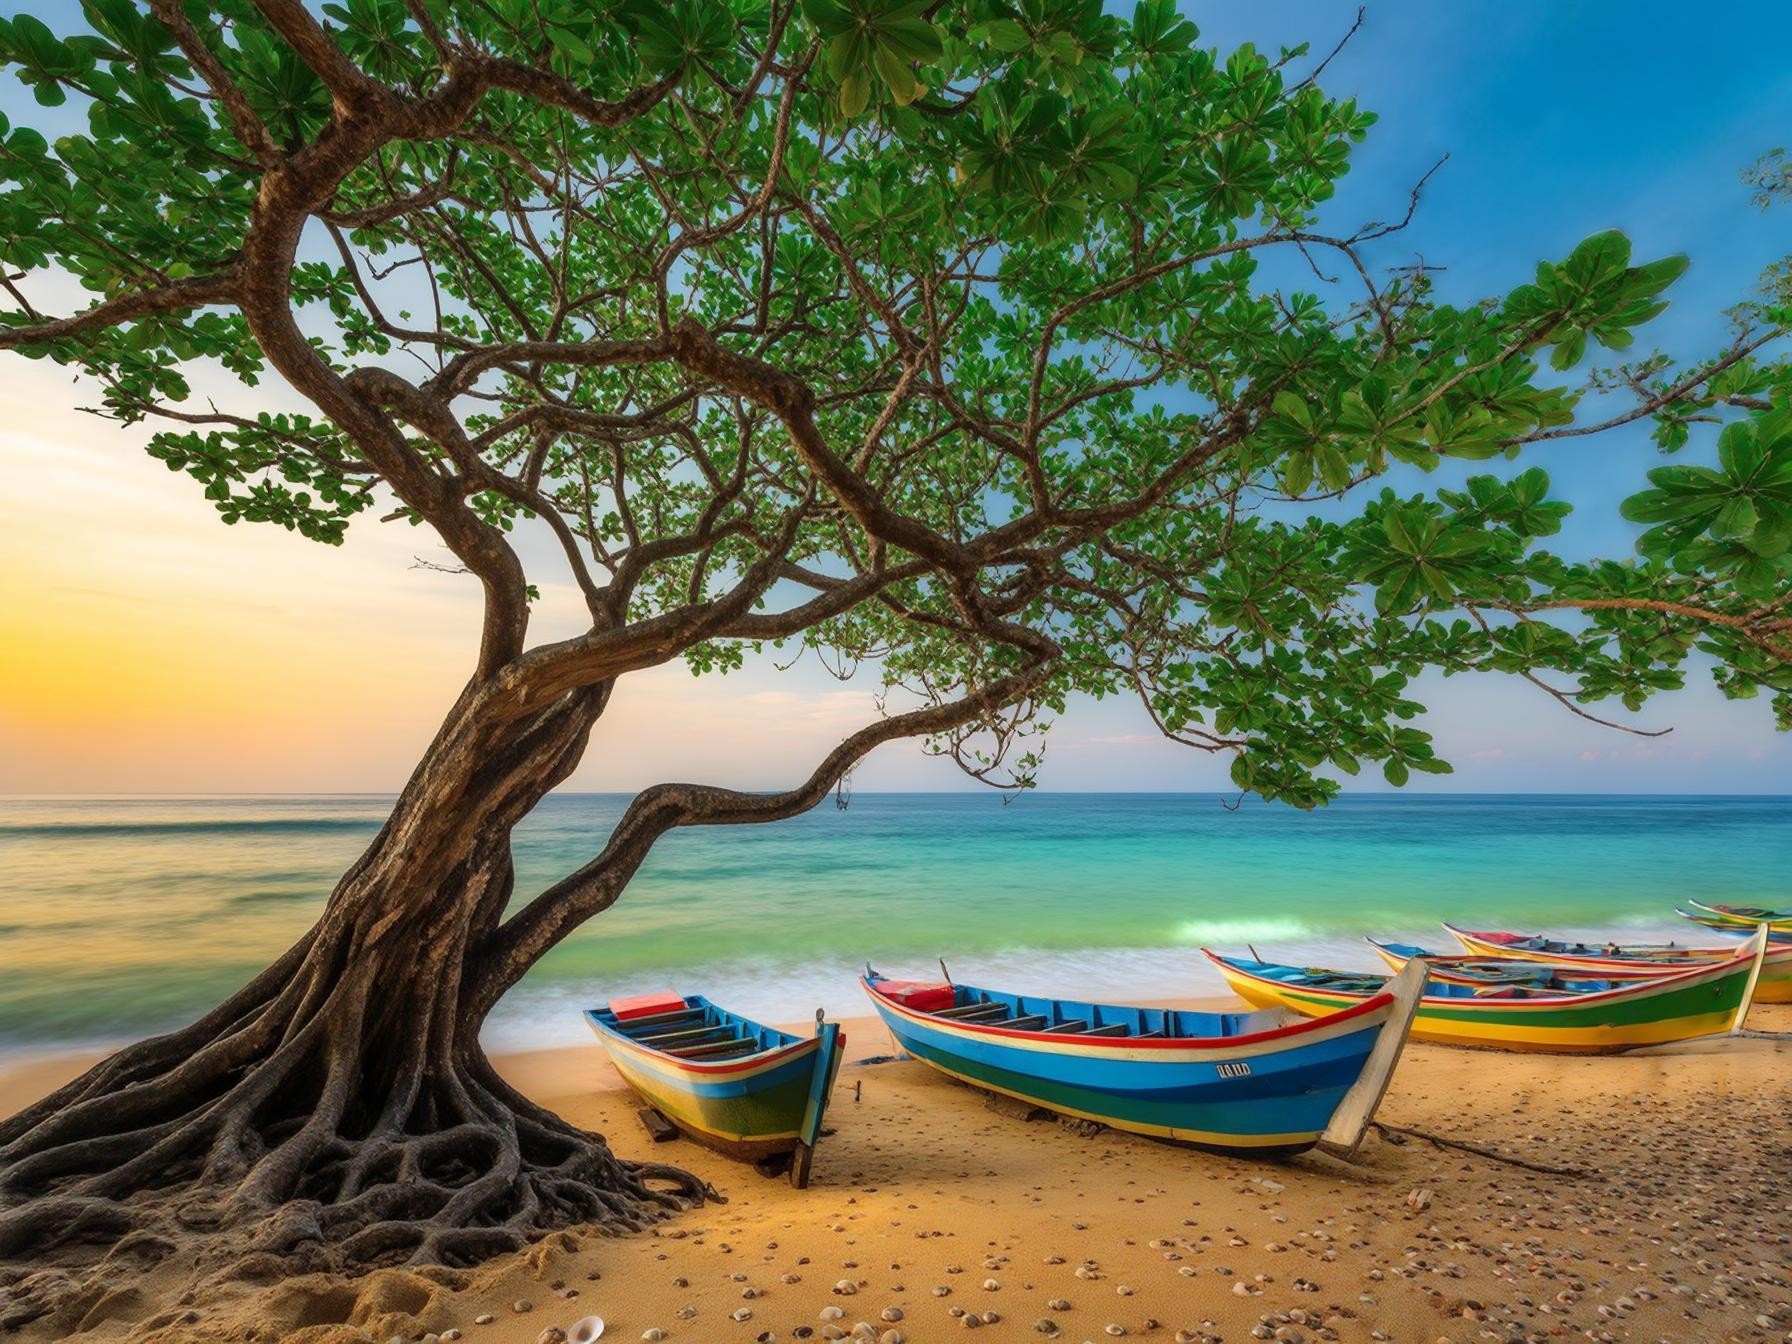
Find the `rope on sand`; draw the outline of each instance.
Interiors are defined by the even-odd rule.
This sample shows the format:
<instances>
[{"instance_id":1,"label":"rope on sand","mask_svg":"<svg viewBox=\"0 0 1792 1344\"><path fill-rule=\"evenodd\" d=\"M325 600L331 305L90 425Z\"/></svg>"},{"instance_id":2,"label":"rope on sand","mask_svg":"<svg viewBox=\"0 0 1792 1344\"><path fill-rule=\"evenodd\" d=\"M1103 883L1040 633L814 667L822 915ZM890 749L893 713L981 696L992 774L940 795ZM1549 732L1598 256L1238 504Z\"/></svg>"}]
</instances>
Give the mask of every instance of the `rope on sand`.
<instances>
[{"instance_id":1,"label":"rope on sand","mask_svg":"<svg viewBox=\"0 0 1792 1344\"><path fill-rule=\"evenodd\" d=\"M1372 1121L1370 1126L1387 1138L1396 1135L1421 1139L1441 1148L1455 1149L1502 1163L1542 1174L1574 1178L1586 1178L1598 1174L1585 1168L1551 1166L1515 1157L1484 1147L1425 1131L1392 1125L1379 1121Z\"/></svg>"}]
</instances>

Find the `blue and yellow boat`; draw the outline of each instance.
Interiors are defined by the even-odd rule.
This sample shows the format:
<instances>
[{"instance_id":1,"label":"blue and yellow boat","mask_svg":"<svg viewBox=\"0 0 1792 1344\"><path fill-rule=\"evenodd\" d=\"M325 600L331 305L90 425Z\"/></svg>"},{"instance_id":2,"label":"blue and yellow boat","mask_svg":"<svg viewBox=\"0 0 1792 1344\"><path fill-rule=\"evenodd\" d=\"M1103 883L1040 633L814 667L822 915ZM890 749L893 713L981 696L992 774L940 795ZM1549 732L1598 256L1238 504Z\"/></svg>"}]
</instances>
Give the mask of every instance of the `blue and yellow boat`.
<instances>
[{"instance_id":1,"label":"blue and yellow boat","mask_svg":"<svg viewBox=\"0 0 1792 1344\"><path fill-rule=\"evenodd\" d=\"M1354 1147L1387 1086L1424 976L1415 976L1408 996L1385 992L1317 1021L1282 1012L1219 1013L1107 1005L986 990L961 983L894 981L870 971L860 981L901 1048L952 1078L1061 1113L1129 1131L1214 1149L1269 1155L1303 1151L1322 1141L1343 1150Z\"/></svg>"},{"instance_id":2,"label":"blue and yellow boat","mask_svg":"<svg viewBox=\"0 0 1792 1344\"><path fill-rule=\"evenodd\" d=\"M802 1039L721 1008L701 996L666 993L617 999L584 1015L623 1078L653 1108L690 1137L731 1156L759 1163L789 1155L791 1183L804 1188L844 1047L844 1034L818 1012L816 1035Z\"/></svg>"}]
</instances>

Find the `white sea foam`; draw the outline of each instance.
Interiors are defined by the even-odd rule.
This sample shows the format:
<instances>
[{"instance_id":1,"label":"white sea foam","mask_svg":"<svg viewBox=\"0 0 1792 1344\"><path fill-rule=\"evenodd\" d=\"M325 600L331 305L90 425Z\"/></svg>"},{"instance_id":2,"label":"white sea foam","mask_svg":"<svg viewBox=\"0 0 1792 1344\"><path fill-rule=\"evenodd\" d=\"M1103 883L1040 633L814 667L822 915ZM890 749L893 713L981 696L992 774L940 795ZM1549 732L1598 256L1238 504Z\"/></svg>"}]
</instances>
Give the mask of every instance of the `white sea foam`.
<instances>
[{"instance_id":1,"label":"white sea foam","mask_svg":"<svg viewBox=\"0 0 1792 1344\"><path fill-rule=\"evenodd\" d=\"M818 1007L835 1019L868 1016L871 1008L856 984L863 962L819 957L796 964L765 959L738 960L672 973L650 972L536 986L527 981L501 1003L483 1033L487 1047L499 1051L546 1047L590 1039L581 1012L609 998L670 987L684 993L698 993L757 1020L788 1024L805 1023ZM1165 947L1094 949L1069 951L1019 949L947 958L952 978L986 987L1089 1001L1132 1002L1225 998L1228 992L1220 974L1190 945ZM1258 950L1267 958L1368 970L1381 965L1362 941L1307 936L1275 942L1256 932ZM879 972L898 977L938 978L937 962L906 957L899 961L873 960ZM1235 932L1214 940L1224 949L1242 951L1244 939Z\"/></svg>"},{"instance_id":2,"label":"white sea foam","mask_svg":"<svg viewBox=\"0 0 1792 1344\"><path fill-rule=\"evenodd\" d=\"M1244 942L1301 941L1315 936L1312 926L1290 916L1227 917L1217 916L1186 920L1177 928L1176 941L1195 946L1210 946L1218 949Z\"/></svg>"}]
</instances>

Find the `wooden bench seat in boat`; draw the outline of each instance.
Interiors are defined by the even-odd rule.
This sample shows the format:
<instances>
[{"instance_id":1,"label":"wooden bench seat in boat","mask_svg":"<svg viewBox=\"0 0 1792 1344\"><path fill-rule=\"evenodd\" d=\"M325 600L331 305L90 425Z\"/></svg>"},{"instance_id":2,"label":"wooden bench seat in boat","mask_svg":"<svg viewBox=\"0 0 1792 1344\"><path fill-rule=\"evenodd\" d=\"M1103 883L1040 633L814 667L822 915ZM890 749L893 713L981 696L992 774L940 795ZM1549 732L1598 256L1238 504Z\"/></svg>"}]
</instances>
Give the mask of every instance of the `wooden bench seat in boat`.
<instances>
[{"instance_id":1,"label":"wooden bench seat in boat","mask_svg":"<svg viewBox=\"0 0 1792 1344\"><path fill-rule=\"evenodd\" d=\"M635 1019L617 1026L621 1033L632 1037L678 1025L704 1021L706 1016L702 1010L689 1010L681 1012L669 1013Z\"/></svg>"},{"instance_id":2,"label":"wooden bench seat in boat","mask_svg":"<svg viewBox=\"0 0 1792 1344\"><path fill-rule=\"evenodd\" d=\"M675 1032L655 1032L650 1036L636 1036L635 1040L655 1050L662 1050L669 1045L694 1045L703 1038L717 1032L733 1032L733 1027L715 1027L706 1021L702 1021L693 1027L683 1027Z\"/></svg>"},{"instance_id":3,"label":"wooden bench seat in boat","mask_svg":"<svg viewBox=\"0 0 1792 1344\"><path fill-rule=\"evenodd\" d=\"M998 1024L1006 1028L1017 1030L1039 1030L1047 1026L1048 1019L1042 1015L1029 1015L1017 1017L1004 1021Z\"/></svg>"},{"instance_id":4,"label":"wooden bench seat in boat","mask_svg":"<svg viewBox=\"0 0 1792 1344\"><path fill-rule=\"evenodd\" d=\"M664 1050L664 1053L682 1058L711 1055L723 1051L736 1050L743 1046L758 1046L754 1037L738 1036L716 1041Z\"/></svg>"},{"instance_id":5,"label":"wooden bench seat in boat","mask_svg":"<svg viewBox=\"0 0 1792 1344\"><path fill-rule=\"evenodd\" d=\"M1009 1016L1009 1009L1002 1004L980 1004L975 1011L959 1014L954 1020L971 1023L989 1023L1004 1020Z\"/></svg>"}]
</instances>

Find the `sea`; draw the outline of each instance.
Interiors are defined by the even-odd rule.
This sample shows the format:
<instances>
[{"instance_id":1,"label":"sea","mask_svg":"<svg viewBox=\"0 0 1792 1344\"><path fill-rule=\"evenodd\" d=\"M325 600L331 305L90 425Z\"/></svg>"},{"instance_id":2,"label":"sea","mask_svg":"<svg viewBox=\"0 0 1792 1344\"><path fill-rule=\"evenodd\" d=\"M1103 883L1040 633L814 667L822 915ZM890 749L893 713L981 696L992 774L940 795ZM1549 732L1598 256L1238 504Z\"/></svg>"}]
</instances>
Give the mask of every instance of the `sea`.
<instances>
[{"instance_id":1,"label":"sea","mask_svg":"<svg viewBox=\"0 0 1792 1344\"><path fill-rule=\"evenodd\" d=\"M777 824L678 831L664 838L619 903L561 942L502 1002L485 1029L491 1049L516 1049L586 1039L579 1011L613 996L675 986L775 1023L864 1012L855 976L868 964L890 975L954 978L1000 988L1115 1001L1213 997L1224 990L1198 949L1255 950L1268 959L1363 969L1378 966L1365 934L1453 949L1439 922L1597 938L1717 943L1725 939L1674 917L1684 898L1792 906L1792 797L1349 794L1317 812L1202 794L1040 794L862 794ZM0 798L0 1052L15 1054L105 1045L182 1025L246 980L315 920L336 878L374 835L392 799L361 796ZM551 795L515 832L519 904L597 852L628 800L625 795Z\"/></svg>"}]
</instances>

